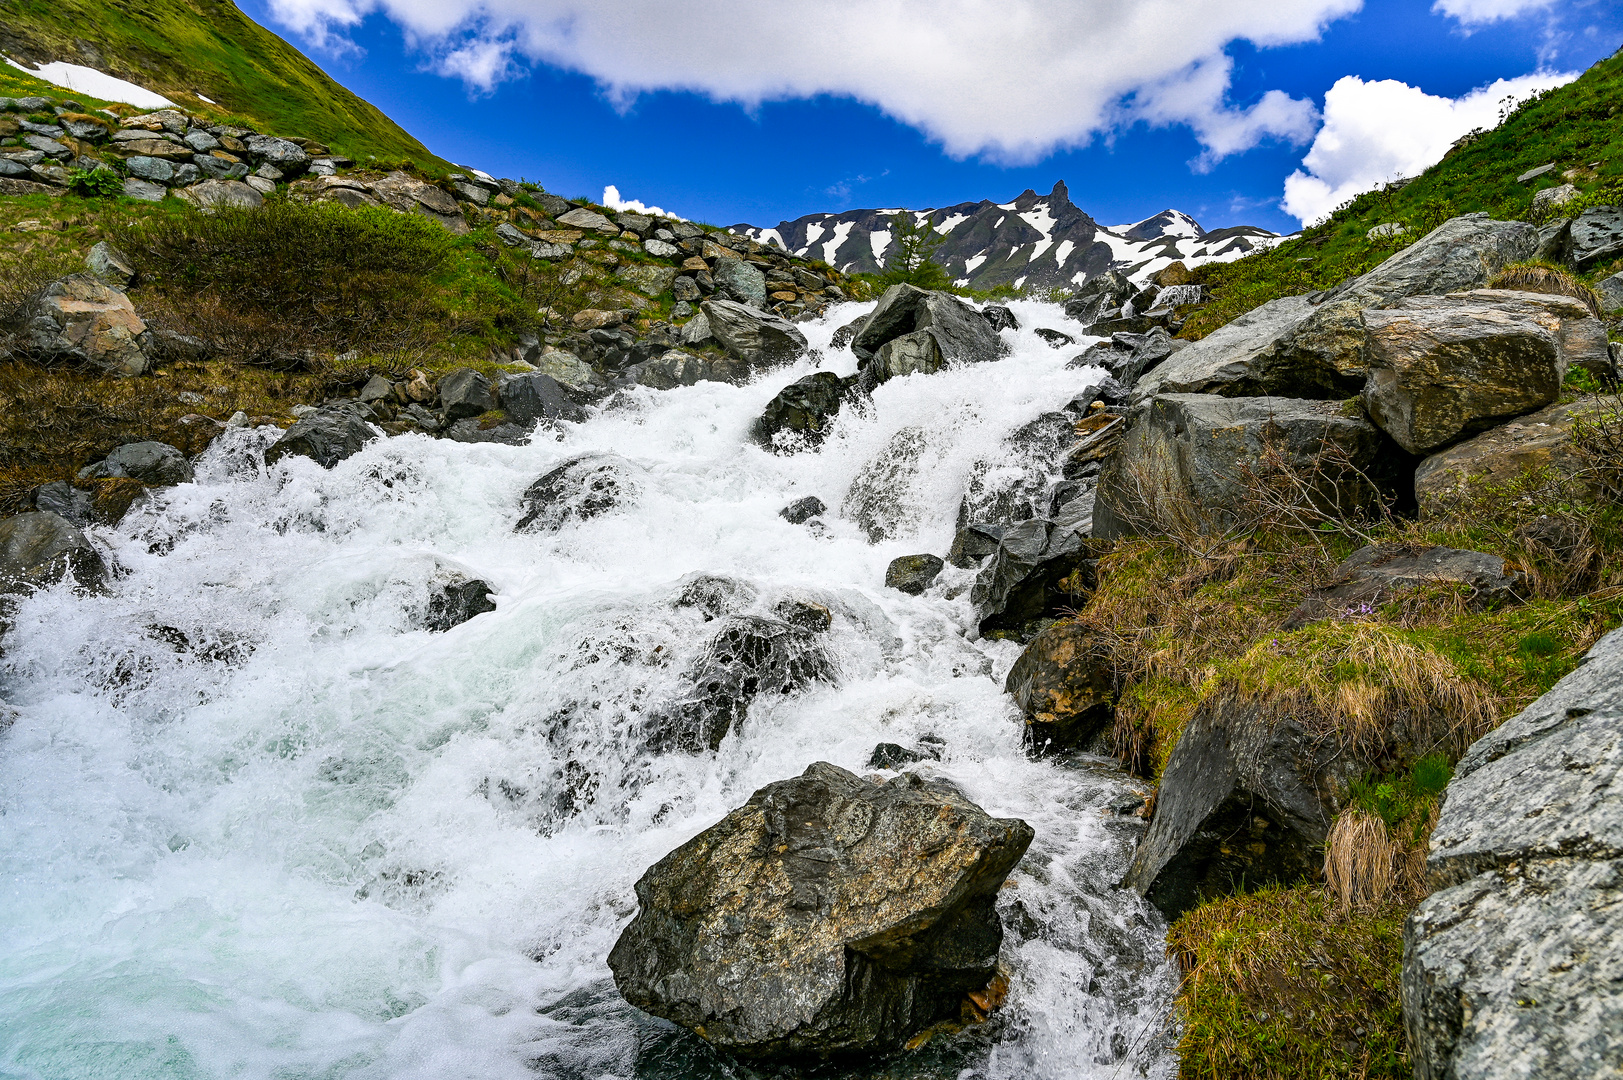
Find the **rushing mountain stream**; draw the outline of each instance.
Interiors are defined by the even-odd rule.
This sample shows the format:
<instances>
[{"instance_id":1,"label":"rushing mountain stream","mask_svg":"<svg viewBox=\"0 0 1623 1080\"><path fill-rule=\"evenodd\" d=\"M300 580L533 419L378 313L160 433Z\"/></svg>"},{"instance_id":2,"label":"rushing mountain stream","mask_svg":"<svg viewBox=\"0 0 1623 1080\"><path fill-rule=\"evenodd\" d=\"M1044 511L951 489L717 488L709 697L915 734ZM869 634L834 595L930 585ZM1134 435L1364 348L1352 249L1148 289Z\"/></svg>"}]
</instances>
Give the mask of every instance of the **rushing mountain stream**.
<instances>
[{"instance_id":1,"label":"rushing mountain stream","mask_svg":"<svg viewBox=\"0 0 1623 1080\"><path fill-rule=\"evenodd\" d=\"M1169 1075L1174 973L1164 954L1162 922L1137 896L1115 890L1143 823L1111 811L1135 785L1101 758L1032 758L1003 682L1020 646L975 638L967 571L951 568L921 597L883 587L893 557L948 550L967 483L996 483L1007 436L1098 380L1031 332L1042 325L1078 330L1053 306L1023 301L1007 359L883 384L866 410L847 409L821 449L778 457L748 441L749 424L782 386L816 368L853 372L855 357L827 343L857 307L803 327L819 354L747 384L620 392L581 424L541 430L525 447L388 437L328 471L301 457L263 467L274 429L226 431L197 464L197 482L158 492L117 526L93 534L121 572L103 596L57 588L22 601L5 642L0 692L17 717L0 739L0 850L6 888L0 926L0 1076L73 1080L152 1077L691 1078L798 1075L793 1069L727 1061L690 1034L622 1003L604 960L636 907L632 885L648 866L769 784L823 760L863 774L877 743L933 747L941 759L909 767L950 780L993 815L1029 821L1037 838L999 896L1010 997L989 1022L885 1062L814 1068L828 1077L1119 1078ZM829 677L792 696L760 695L715 751L662 743L654 730L663 704L679 699L722 614L773 612L788 598L826 606ZM619 455L628 480L614 509L549 533L515 533L523 490L551 467L588 451ZM432 583L455 571L489 582L497 607L443 633L424 625ZM820 521L791 525L778 510L807 495L830 506Z\"/></svg>"}]
</instances>

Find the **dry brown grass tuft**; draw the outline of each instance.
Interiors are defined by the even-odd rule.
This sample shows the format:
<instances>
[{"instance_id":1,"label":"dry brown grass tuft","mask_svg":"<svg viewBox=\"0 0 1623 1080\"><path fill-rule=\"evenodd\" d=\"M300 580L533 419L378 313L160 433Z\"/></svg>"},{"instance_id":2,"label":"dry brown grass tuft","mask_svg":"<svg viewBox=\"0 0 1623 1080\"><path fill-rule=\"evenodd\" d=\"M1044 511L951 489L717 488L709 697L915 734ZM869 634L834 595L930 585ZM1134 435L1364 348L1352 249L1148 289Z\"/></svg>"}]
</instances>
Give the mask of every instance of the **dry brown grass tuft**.
<instances>
[{"instance_id":1,"label":"dry brown grass tuft","mask_svg":"<svg viewBox=\"0 0 1623 1080\"><path fill-rule=\"evenodd\" d=\"M1338 816L1327 837L1323 868L1326 885L1336 900L1338 912L1343 915L1353 911L1370 912L1388 904L1397 889L1397 865L1400 853L1389 837L1385 823L1378 817L1365 811L1349 810Z\"/></svg>"},{"instance_id":2,"label":"dry brown grass tuft","mask_svg":"<svg viewBox=\"0 0 1623 1080\"><path fill-rule=\"evenodd\" d=\"M1508 264L1489 281L1489 288L1569 296L1582 302L1596 318L1605 318L1599 297L1593 289L1579 281L1569 272L1552 264L1534 261Z\"/></svg>"}]
</instances>

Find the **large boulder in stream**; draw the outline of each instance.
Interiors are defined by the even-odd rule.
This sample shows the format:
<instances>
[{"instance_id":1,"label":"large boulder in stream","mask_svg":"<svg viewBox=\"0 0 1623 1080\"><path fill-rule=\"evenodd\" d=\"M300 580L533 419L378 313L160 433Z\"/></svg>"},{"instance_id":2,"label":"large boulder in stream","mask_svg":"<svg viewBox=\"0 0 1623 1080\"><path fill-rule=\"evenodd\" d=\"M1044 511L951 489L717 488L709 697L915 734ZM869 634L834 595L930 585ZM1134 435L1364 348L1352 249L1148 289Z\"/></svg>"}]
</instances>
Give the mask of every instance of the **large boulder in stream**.
<instances>
[{"instance_id":1,"label":"large boulder in stream","mask_svg":"<svg viewBox=\"0 0 1623 1080\"><path fill-rule=\"evenodd\" d=\"M1109 658L1086 627L1074 621L1062 621L1041 632L1029 644L1009 672L1005 686L1026 719L1028 744L1038 750L1063 750L1083 747L1113 720L1115 694Z\"/></svg>"},{"instance_id":2,"label":"large boulder in stream","mask_svg":"<svg viewBox=\"0 0 1623 1080\"><path fill-rule=\"evenodd\" d=\"M1031 519L1004 529L992 554L983 565L971 589L971 601L977 613L979 632L984 635L1001 634L1025 641L1040 632L1042 620L1056 616L1063 607L1080 607L1082 592L1093 589L1096 560L1091 558L1087 543L1080 533L1044 519Z\"/></svg>"},{"instance_id":3,"label":"large boulder in stream","mask_svg":"<svg viewBox=\"0 0 1623 1080\"><path fill-rule=\"evenodd\" d=\"M288 456L303 456L328 469L358 452L372 439L379 437L379 432L365 421L356 405L338 405L323 407L301 418L288 428L281 438L265 451L264 459L267 467Z\"/></svg>"},{"instance_id":4,"label":"large boulder in stream","mask_svg":"<svg viewBox=\"0 0 1623 1080\"><path fill-rule=\"evenodd\" d=\"M966 995L984 989L994 977L1003 932L995 908L996 893L1034 837L1022 820L993 818L949 786L907 774L879 784L820 761L795 778L766 785L741 807L653 865L635 885L640 909L607 959L621 994L631 1004L688 1028L716 1047L749 1057L824 1056L898 1049L924 1027L959 1014Z\"/></svg>"},{"instance_id":5,"label":"large boulder in stream","mask_svg":"<svg viewBox=\"0 0 1623 1080\"><path fill-rule=\"evenodd\" d=\"M888 288L849 345L862 362L870 386L898 375L938 370L944 364L993 360L1005 354L1010 348L982 315L951 294L926 290L903 283Z\"/></svg>"},{"instance_id":6,"label":"large boulder in stream","mask_svg":"<svg viewBox=\"0 0 1623 1080\"><path fill-rule=\"evenodd\" d=\"M1325 293L1277 299L1261 305L1166 360L1142 379L1133 394L1136 402L1162 392L1339 399L1358 393L1366 380L1364 310L1390 306L1405 298L1481 288L1506 264L1532 257L1538 233L1527 223L1495 221L1481 213L1456 217L1363 275L1344 282Z\"/></svg>"},{"instance_id":7,"label":"large boulder in stream","mask_svg":"<svg viewBox=\"0 0 1623 1080\"><path fill-rule=\"evenodd\" d=\"M0 521L0 594L22 594L53 585L70 576L79 586L98 587L107 576L107 567L101 556L81 530L59 515L45 510L15 515Z\"/></svg>"},{"instance_id":8,"label":"large boulder in stream","mask_svg":"<svg viewBox=\"0 0 1623 1080\"><path fill-rule=\"evenodd\" d=\"M701 308L708 321L710 332L730 354L751 367L788 362L803 353L808 345L806 338L796 326L781 318L758 310L745 304L727 300L711 300L703 303Z\"/></svg>"},{"instance_id":9,"label":"large boulder in stream","mask_svg":"<svg viewBox=\"0 0 1623 1080\"><path fill-rule=\"evenodd\" d=\"M806 376L787 386L770 401L754 426L753 437L769 450L819 444L826 436L829 428L840 409L850 388L850 381L831 372L819 371Z\"/></svg>"},{"instance_id":10,"label":"large boulder in stream","mask_svg":"<svg viewBox=\"0 0 1623 1080\"><path fill-rule=\"evenodd\" d=\"M1404 1020L1418 1080L1454 1078L1574 1080L1623 1075L1623 631L1613 631L1592 648L1581 665L1518 715L1474 744L1456 768L1431 839L1427 867L1433 892L1407 921L1402 974Z\"/></svg>"}]
</instances>

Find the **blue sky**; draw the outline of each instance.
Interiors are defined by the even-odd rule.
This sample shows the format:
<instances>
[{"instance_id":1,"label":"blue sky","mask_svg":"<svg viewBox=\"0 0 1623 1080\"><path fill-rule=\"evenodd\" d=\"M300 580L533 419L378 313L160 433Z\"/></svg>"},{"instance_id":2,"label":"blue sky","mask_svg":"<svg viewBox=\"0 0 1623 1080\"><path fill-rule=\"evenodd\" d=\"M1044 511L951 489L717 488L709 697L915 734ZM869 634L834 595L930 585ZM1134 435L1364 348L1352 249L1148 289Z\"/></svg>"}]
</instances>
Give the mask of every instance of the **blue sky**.
<instances>
[{"instance_id":1,"label":"blue sky","mask_svg":"<svg viewBox=\"0 0 1623 1080\"><path fill-rule=\"evenodd\" d=\"M793 19L713 0L702 7L647 0L238 0L244 12L293 41L340 81L378 106L442 157L536 182L561 195L599 197L611 183L625 196L711 223L772 225L811 212L875 206L939 206L1047 189L1063 178L1075 203L1106 225L1137 220L1170 206L1189 212L1209 228L1246 222L1288 232L1300 222L1281 206L1287 178L1299 171L1288 206L1309 219L1377 179L1422 168L1462 131L1494 117L1501 91L1523 93L1583 68L1623 46L1623 7L1604 0L1279 0L1023 0L922 4L915 0L830 0L781 6ZM1491 93L1469 94L1498 80L1514 80Z\"/></svg>"}]
</instances>

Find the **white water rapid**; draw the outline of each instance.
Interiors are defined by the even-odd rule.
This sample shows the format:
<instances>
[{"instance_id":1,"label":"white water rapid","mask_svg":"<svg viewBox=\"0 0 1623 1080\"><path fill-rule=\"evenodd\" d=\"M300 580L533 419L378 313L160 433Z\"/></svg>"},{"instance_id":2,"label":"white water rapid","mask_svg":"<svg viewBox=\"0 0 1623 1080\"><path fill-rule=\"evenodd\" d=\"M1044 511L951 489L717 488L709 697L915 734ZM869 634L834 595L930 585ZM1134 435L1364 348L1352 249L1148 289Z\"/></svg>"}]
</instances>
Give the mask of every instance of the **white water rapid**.
<instances>
[{"instance_id":1,"label":"white water rapid","mask_svg":"<svg viewBox=\"0 0 1623 1080\"><path fill-rule=\"evenodd\" d=\"M891 558L948 548L971 464L998 455L1003 437L1097 381L1030 332L1040 325L1079 331L1053 305L1016 302L1015 352L1001 361L885 383L866 412L847 411L823 449L777 457L749 443L745 432L775 391L819 366L816 356L745 385L624 393L589 420L518 446L384 438L329 471L292 457L266 472L260 454L276 431L227 431L199 461L197 482L162 491L118 526L92 534L122 572L103 596L54 589L21 602L0 663L0 695L19 715L0 739L0 1076L36 1080L175 1078L585 1080L805 1075L725 1061L688 1034L629 1008L616 995L604 959L635 906L632 885L648 866L769 784L822 759L861 773L876 743L941 739L942 760L917 767L952 780L993 815L1025 818L1037 838L1001 895L1011 996L992 1022L881 1066L811 1070L826 1077L1125 1078L1168 1076L1172 974L1156 914L1115 888L1141 825L1107 810L1131 785L1102 760L1034 760L1021 748L1021 719L1001 686L1019 646L973 639L967 572L950 569L920 598L882 586ZM757 702L715 754L647 749L647 710L672 696L717 624L673 602L696 574L729 577L747 611L796 595L830 607L837 683ZM551 534L515 534L523 489L552 466L585 451L612 451L629 461L637 492L624 506ZM419 628L435 570L456 569L491 583L498 608L442 634ZM838 510L865 464L888 455L895 538L873 543ZM841 375L856 368L850 352L826 348L834 328L862 310L847 305L804 330ZM824 528L789 525L777 511L807 494L829 503ZM896 456L892 439L910 427L921 454Z\"/></svg>"}]
</instances>

